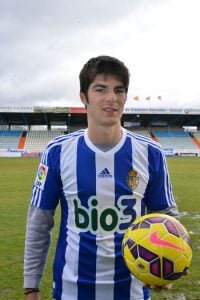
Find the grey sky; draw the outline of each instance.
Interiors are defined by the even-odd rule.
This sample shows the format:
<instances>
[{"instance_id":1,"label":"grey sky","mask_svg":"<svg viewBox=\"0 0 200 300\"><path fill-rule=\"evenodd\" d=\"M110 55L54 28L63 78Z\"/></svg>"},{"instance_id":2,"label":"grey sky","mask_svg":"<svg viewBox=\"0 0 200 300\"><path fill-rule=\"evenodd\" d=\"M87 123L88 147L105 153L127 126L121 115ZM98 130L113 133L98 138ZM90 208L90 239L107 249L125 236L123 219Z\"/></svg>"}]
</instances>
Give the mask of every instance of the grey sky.
<instances>
[{"instance_id":1,"label":"grey sky","mask_svg":"<svg viewBox=\"0 0 200 300\"><path fill-rule=\"evenodd\" d=\"M0 5L0 106L80 106L78 77L81 66L91 57L102 54L113 55L124 61L130 70L131 76L131 83L128 96L127 106L191 106L200 107L200 86L199 82L200 74L200 0L108 0L76 0L72 1L64 0L1 0ZM139 101L132 100L139 95ZM157 96L161 96L162 100L158 101ZM150 101L145 100L150 96Z\"/></svg>"}]
</instances>

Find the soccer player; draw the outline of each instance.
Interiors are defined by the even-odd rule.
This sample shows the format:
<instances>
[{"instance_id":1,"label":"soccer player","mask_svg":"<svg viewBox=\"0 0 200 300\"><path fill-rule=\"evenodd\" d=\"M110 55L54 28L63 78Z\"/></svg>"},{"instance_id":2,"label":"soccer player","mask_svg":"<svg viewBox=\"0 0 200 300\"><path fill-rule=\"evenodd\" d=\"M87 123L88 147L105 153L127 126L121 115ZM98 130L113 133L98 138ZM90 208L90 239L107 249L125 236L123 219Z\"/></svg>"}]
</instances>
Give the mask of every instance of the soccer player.
<instances>
[{"instance_id":1,"label":"soccer player","mask_svg":"<svg viewBox=\"0 0 200 300\"><path fill-rule=\"evenodd\" d=\"M34 185L31 202L28 213L25 248L24 271L24 284L26 299L39 300L39 290L50 243L51 231L53 227L55 210L60 202L61 214L60 231L58 239L53 268L53 299L60 300L145 300L150 299L150 291L139 281L130 274L124 262L121 251L121 244L124 232L135 218L148 212L161 212L178 217L178 211L173 197L171 185L165 158L159 144L147 138L126 130L121 125L121 119L127 97L129 82L129 72L124 63L115 58L108 56L100 56L91 59L84 65L80 73L80 98L87 111L88 128L62 136L56 138L48 144L43 154Z\"/></svg>"}]
</instances>

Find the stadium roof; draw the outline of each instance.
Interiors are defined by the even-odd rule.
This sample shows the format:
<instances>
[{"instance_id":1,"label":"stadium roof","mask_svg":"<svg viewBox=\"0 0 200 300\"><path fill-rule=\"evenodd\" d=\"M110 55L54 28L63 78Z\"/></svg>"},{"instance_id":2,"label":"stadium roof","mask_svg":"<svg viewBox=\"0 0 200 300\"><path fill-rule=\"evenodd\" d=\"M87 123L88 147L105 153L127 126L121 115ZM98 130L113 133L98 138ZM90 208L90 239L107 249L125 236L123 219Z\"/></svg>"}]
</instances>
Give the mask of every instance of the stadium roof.
<instances>
[{"instance_id":1,"label":"stadium roof","mask_svg":"<svg viewBox=\"0 0 200 300\"><path fill-rule=\"evenodd\" d=\"M71 125L76 126L85 127L87 123L87 118L85 109L80 107L73 108L61 107L55 107L47 108L49 107L20 108L6 108L2 109L0 106L0 125L29 125L45 125L49 126L54 125ZM178 110L170 109L144 109L126 108L122 119L122 123L126 122L130 126L140 126L144 127L159 126L195 126L200 127L200 109L176 109Z\"/></svg>"}]
</instances>

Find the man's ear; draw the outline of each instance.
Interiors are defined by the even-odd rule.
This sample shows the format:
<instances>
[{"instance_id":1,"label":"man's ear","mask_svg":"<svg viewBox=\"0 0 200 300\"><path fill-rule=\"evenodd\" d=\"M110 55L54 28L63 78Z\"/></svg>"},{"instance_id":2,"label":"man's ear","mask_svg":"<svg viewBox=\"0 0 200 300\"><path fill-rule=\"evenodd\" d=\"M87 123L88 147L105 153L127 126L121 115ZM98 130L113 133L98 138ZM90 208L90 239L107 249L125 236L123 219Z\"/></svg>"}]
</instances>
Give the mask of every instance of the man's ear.
<instances>
[{"instance_id":1,"label":"man's ear","mask_svg":"<svg viewBox=\"0 0 200 300\"><path fill-rule=\"evenodd\" d=\"M88 100L86 95L82 92L80 92L80 97L81 101L84 105L86 108L88 104Z\"/></svg>"}]
</instances>

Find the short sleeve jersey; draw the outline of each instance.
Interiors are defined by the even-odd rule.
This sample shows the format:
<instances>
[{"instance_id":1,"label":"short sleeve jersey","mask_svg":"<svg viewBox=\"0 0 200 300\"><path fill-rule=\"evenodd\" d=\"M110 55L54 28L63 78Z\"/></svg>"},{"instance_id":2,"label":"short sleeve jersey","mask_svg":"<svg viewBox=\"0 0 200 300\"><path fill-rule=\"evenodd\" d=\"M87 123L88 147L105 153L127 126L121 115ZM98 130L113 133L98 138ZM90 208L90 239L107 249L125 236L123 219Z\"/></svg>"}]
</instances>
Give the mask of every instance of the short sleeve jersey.
<instances>
[{"instance_id":1,"label":"short sleeve jersey","mask_svg":"<svg viewBox=\"0 0 200 300\"><path fill-rule=\"evenodd\" d=\"M102 151L92 144L85 129L56 138L48 144L43 154L38 170L35 182L31 201L32 205L45 210L54 210L60 201L61 208L61 224L54 262L53 291L55 299L74 300L98 300L107 299L120 300L147 299L148 295L142 284L130 274L123 260L121 246L123 235L130 223L134 221L136 217L144 214L146 209L157 211L165 209L175 204L172 193L166 161L159 144L149 139L123 129L123 136L117 145L108 151Z\"/></svg>"}]
</instances>

